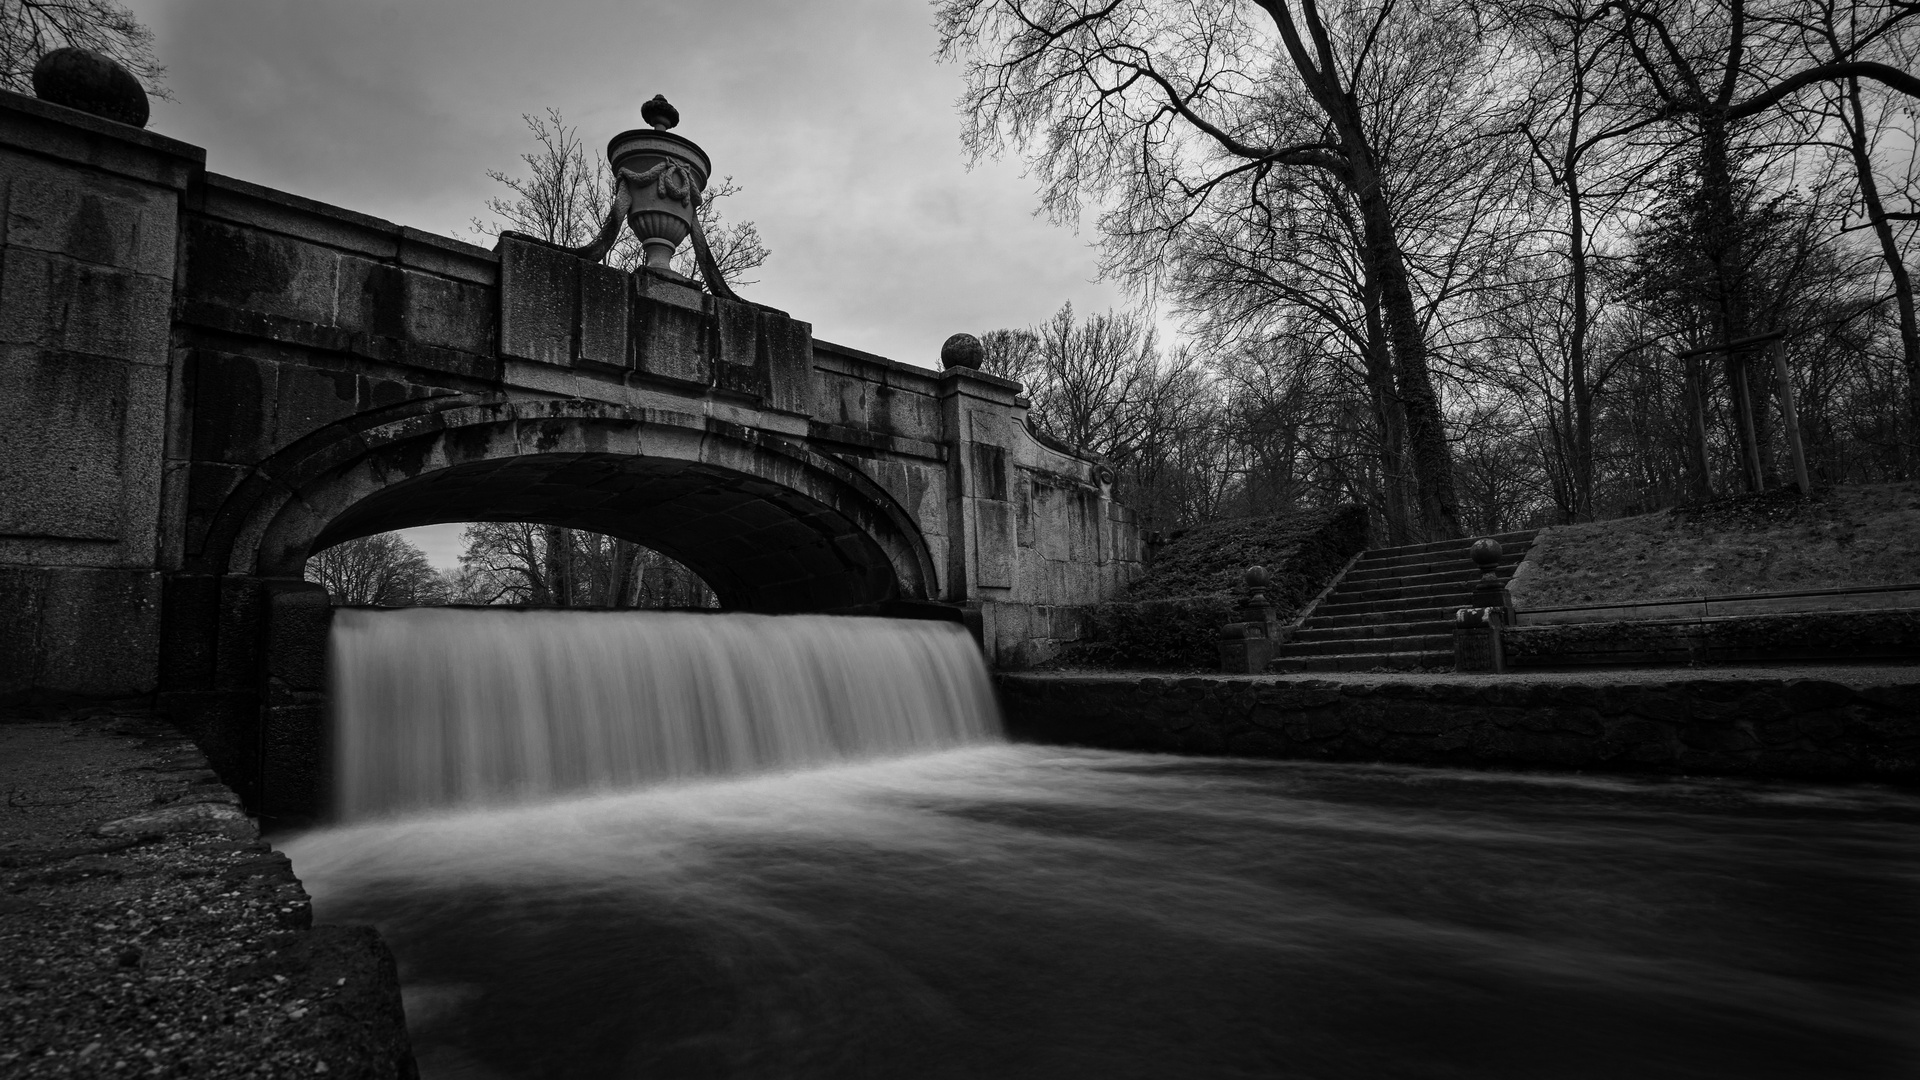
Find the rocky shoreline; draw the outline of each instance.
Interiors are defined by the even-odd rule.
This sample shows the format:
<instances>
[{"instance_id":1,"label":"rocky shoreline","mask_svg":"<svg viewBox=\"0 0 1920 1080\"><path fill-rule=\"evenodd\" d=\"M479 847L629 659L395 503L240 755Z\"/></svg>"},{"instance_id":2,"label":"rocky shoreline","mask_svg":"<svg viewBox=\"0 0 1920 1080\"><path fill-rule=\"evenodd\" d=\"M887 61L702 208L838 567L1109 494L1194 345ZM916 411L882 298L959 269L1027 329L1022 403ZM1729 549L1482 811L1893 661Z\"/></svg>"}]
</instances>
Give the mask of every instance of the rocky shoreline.
<instances>
[{"instance_id":1,"label":"rocky shoreline","mask_svg":"<svg viewBox=\"0 0 1920 1080\"><path fill-rule=\"evenodd\" d=\"M309 900L286 857L271 848L189 739L144 708L131 704L0 714L0 1073L10 1077L125 1076L212 1076L401 1078L415 1076L393 958L372 928L312 926Z\"/></svg>"}]
</instances>

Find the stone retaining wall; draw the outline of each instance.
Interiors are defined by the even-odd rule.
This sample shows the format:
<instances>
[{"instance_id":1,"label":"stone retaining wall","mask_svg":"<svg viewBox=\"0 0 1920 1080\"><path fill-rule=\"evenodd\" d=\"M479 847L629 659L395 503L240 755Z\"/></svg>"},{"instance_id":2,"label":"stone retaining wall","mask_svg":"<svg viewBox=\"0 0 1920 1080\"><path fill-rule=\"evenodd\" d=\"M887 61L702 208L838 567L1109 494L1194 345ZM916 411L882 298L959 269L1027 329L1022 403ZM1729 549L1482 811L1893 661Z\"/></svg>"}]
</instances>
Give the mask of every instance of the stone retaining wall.
<instances>
[{"instance_id":1,"label":"stone retaining wall","mask_svg":"<svg viewBox=\"0 0 1920 1080\"><path fill-rule=\"evenodd\" d=\"M1642 672L1632 679L1569 676L1312 679L1263 676L1152 677L1135 674L1002 674L996 677L1010 735L1018 739L1139 751L1456 766L1489 766L1920 783L1920 669L1873 676L1783 677L1763 672L1712 677Z\"/></svg>"},{"instance_id":2,"label":"stone retaining wall","mask_svg":"<svg viewBox=\"0 0 1920 1080\"><path fill-rule=\"evenodd\" d=\"M1721 664L1761 661L1778 663L1808 660L1920 660L1920 610L1778 613L1707 618L1518 625L1503 632L1506 661L1516 668L1543 668L1625 664Z\"/></svg>"}]
</instances>

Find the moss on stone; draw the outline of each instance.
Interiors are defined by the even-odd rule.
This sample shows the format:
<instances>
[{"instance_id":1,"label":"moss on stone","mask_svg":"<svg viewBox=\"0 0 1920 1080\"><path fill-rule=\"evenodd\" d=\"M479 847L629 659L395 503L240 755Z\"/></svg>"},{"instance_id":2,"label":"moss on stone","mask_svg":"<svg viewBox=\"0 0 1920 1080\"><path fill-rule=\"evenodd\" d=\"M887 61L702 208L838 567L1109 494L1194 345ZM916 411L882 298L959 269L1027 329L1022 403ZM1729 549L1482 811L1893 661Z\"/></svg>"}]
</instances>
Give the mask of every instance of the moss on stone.
<instances>
[{"instance_id":1,"label":"moss on stone","mask_svg":"<svg viewBox=\"0 0 1920 1080\"><path fill-rule=\"evenodd\" d=\"M1367 542L1367 514L1361 505L1343 505L1335 508L1214 522L1182 531L1158 551L1147 574L1133 584L1124 598L1092 608L1088 640L1071 653L1074 665L1116 669L1211 670L1218 668L1217 638L1221 624L1238 619L1234 609L1245 594L1244 574L1249 565L1262 565L1271 573L1266 595L1284 621L1292 619Z\"/></svg>"}]
</instances>

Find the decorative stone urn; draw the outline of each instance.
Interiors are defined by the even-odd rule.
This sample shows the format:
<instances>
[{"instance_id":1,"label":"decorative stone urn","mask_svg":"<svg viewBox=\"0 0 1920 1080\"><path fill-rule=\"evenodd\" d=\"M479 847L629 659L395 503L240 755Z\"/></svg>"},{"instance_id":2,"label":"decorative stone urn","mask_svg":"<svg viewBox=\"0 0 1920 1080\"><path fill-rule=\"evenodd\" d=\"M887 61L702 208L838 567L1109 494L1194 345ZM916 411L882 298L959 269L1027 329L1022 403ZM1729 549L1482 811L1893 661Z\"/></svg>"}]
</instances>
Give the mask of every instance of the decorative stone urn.
<instances>
[{"instance_id":1,"label":"decorative stone urn","mask_svg":"<svg viewBox=\"0 0 1920 1080\"><path fill-rule=\"evenodd\" d=\"M678 124L678 113L660 94L642 106L641 114L650 127L622 132L609 142L608 159L630 202L626 222L643 244L646 266L667 269L675 251L693 229L699 200L713 169L709 157L697 144L668 130Z\"/></svg>"},{"instance_id":2,"label":"decorative stone urn","mask_svg":"<svg viewBox=\"0 0 1920 1080\"><path fill-rule=\"evenodd\" d=\"M1484 537L1474 540L1468 554L1481 571L1475 584L1473 602L1476 607L1507 609L1509 604L1504 583L1498 578L1497 567L1504 551L1501 542L1491 537Z\"/></svg>"},{"instance_id":3,"label":"decorative stone urn","mask_svg":"<svg viewBox=\"0 0 1920 1080\"><path fill-rule=\"evenodd\" d=\"M1243 579L1248 589L1246 597L1236 610L1241 621L1224 624L1219 633L1218 645L1223 673L1258 674L1267 671L1280 636L1274 610L1264 593L1271 576L1263 566L1255 565L1248 568Z\"/></svg>"}]
</instances>

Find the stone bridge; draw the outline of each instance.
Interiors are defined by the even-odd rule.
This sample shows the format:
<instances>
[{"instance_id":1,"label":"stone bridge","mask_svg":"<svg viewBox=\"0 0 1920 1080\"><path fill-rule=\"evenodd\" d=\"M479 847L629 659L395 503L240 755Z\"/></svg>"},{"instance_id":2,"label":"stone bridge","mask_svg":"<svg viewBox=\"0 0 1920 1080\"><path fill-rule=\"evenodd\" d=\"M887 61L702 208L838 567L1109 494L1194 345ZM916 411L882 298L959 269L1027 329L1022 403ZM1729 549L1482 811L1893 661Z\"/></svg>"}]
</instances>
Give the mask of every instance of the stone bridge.
<instances>
[{"instance_id":1,"label":"stone bridge","mask_svg":"<svg viewBox=\"0 0 1920 1080\"><path fill-rule=\"evenodd\" d=\"M599 531L653 546L699 572L729 608L758 612L901 611L940 602L968 613L993 663L1018 667L1070 635L1076 608L1108 597L1139 570L1140 542L1100 463L1031 434L1019 384L959 366L938 372L827 343L787 313L713 294L668 270L617 271L542 244L504 239L491 251L208 172L202 149L32 98L0 96L0 698L157 695L230 777L268 813L310 801L325 740L325 593L301 579L305 559L328 545L386 530L467 519L531 521Z\"/></svg>"}]
</instances>

